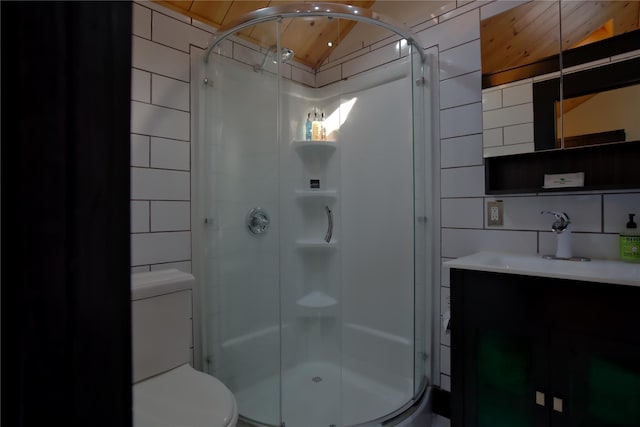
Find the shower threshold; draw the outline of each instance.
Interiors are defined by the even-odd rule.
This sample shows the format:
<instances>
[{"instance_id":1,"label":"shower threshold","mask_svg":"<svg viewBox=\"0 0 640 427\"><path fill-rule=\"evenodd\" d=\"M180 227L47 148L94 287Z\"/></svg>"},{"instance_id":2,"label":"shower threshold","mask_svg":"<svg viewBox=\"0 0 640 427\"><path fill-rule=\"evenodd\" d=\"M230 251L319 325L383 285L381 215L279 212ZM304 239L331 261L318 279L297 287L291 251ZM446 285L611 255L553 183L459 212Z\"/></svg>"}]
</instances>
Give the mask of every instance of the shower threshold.
<instances>
[{"instance_id":1,"label":"shower threshold","mask_svg":"<svg viewBox=\"0 0 640 427\"><path fill-rule=\"evenodd\" d=\"M395 411L412 399L412 384L410 379L400 380L401 387L394 387L335 364L329 362L309 361L294 366L283 373L282 390L282 403L283 419L287 427L320 427L357 425L382 417ZM279 392L279 377L275 375L235 393L240 413L242 417L274 425L279 425L276 417L278 409L273 407L273 393Z\"/></svg>"}]
</instances>

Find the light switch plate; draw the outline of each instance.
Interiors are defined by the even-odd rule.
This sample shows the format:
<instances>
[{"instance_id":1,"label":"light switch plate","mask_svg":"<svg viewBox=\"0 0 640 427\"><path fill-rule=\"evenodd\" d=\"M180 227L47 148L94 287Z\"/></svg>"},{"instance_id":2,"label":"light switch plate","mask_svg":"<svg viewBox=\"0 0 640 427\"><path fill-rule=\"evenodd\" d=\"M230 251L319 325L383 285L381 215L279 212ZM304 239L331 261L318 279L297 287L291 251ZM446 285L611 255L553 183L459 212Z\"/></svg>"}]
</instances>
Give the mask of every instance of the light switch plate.
<instances>
[{"instance_id":1,"label":"light switch plate","mask_svg":"<svg viewBox=\"0 0 640 427\"><path fill-rule=\"evenodd\" d=\"M496 200L494 201L487 201L487 222L488 226L503 226L503 200Z\"/></svg>"}]
</instances>

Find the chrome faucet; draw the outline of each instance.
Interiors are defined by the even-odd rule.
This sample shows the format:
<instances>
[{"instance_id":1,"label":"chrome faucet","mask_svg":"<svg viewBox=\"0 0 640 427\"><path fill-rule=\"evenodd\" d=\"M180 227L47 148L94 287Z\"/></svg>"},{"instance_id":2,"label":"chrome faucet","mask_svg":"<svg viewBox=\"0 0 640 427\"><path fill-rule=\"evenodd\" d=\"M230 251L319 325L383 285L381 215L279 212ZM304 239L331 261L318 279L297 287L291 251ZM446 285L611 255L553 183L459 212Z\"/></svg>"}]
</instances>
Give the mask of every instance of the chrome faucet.
<instances>
[{"instance_id":1,"label":"chrome faucet","mask_svg":"<svg viewBox=\"0 0 640 427\"><path fill-rule=\"evenodd\" d=\"M568 260L585 261L589 261L589 258L579 257L572 257L571 240L571 227L570 229L571 222L568 213L551 211L541 211L541 214L552 214L556 219L552 225L551 229L557 235L557 240L556 255L544 255L543 258L548 259Z\"/></svg>"},{"instance_id":2,"label":"chrome faucet","mask_svg":"<svg viewBox=\"0 0 640 427\"><path fill-rule=\"evenodd\" d=\"M569 214L552 211L542 211L541 214L550 214L555 216L556 220L552 225L552 231L555 233L562 233L567 230L571 222L568 215Z\"/></svg>"}]
</instances>

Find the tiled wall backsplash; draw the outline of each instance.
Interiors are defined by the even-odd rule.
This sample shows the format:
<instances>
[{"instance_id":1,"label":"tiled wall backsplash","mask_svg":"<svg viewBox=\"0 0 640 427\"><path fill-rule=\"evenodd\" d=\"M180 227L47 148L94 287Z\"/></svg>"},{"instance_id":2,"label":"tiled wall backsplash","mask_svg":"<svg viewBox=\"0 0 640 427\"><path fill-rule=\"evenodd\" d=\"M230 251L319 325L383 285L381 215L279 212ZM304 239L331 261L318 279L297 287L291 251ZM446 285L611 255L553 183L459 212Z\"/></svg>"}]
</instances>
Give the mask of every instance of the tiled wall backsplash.
<instances>
[{"instance_id":1,"label":"tiled wall backsplash","mask_svg":"<svg viewBox=\"0 0 640 427\"><path fill-rule=\"evenodd\" d=\"M441 184L434 190L440 239L434 256L442 261L488 249L525 253L550 253L554 251L555 238L550 231L551 217L540 215L541 210L561 210L567 212L574 222L573 246L576 254L593 257L617 258L617 232L624 227L627 212L640 213L640 189L605 193L594 192L511 196L500 197L504 202L504 227L487 227L486 202L496 198L485 195L484 183L480 37L480 20L504 10L506 2L492 1L444 1L440 16L427 16L413 28L424 48L437 54L439 69L435 103L439 103L439 120L434 124L436 181ZM136 271L172 267L191 270L190 183L191 168L187 161L191 142L188 94L190 45L203 49L214 29L150 2L134 3L132 117L132 269ZM333 58L321 67L317 75L304 67L289 66L286 77L310 86L322 86L355 73L390 62L406 54L406 50L398 50L397 40L387 39L341 58ZM440 327L435 329L434 358L439 361L440 383L446 390L450 387L450 340ZM264 54L239 42L224 42L224 54L251 65L261 61ZM438 317L449 308L449 274L444 268L437 272L434 311Z\"/></svg>"}]
</instances>

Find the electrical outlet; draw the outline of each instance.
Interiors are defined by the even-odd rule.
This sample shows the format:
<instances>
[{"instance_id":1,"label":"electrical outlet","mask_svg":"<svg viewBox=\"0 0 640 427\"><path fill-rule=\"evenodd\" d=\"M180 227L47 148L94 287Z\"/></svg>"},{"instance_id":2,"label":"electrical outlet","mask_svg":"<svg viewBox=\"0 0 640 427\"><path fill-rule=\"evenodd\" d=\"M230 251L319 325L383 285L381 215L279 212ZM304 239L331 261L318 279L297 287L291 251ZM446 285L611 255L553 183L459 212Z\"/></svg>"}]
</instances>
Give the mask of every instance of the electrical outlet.
<instances>
[{"instance_id":1,"label":"electrical outlet","mask_svg":"<svg viewBox=\"0 0 640 427\"><path fill-rule=\"evenodd\" d=\"M487 215L488 221L487 219L488 226L503 226L503 200L497 200L495 201L491 201L487 202Z\"/></svg>"}]
</instances>

